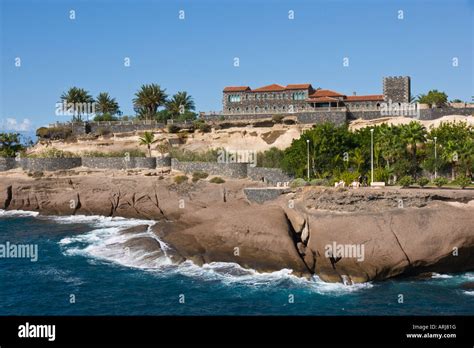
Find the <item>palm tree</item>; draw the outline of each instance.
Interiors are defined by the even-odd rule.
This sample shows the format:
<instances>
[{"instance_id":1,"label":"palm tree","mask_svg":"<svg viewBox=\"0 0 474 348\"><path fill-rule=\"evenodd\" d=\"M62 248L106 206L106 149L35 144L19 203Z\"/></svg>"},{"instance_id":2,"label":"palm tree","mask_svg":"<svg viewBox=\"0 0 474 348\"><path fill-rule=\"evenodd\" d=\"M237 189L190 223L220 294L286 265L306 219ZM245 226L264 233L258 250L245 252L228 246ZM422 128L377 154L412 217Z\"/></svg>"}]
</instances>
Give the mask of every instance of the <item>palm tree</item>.
<instances>
[{"instance_id":1,"label":"palm tree","mask_svg":"<svg viewBox=\"0 0 474 348\"><path fill-rule=\"evenodd\" d=\"M66 107L68 111L72 108L73 112L73 121L82 121L82 114L84 113L88 114L92 112L91 107L94 100L92 96L84 89L75 87L71 87L68 91L63 93L61 96L61 100L66 103L67 103Z\"/></svg>"},{"instance_id":2,"label":"palm tree","mask_svg":"<svg viewBox=\"0 0 474 348\"><path fill-rule=\"evenodd\" d=\"M354 151L352 158L353 163L355 164L357 168L357 172L360 173L362 165L364 165L365 161L364 155L361 149L360 148L356 148Z\"/></svg>"},{"instance_id":3,"label":"palm tree","mask_svg":"<svg viewBox=\"0 0 474 348\"><path fill-rule=\"evenodd\" d=\"M444 146L442 146L442 154L441 156L443 160L450 163L451 167L451 174L452 180L454 180L456 175L456 167L458 163L459 159L459 145L453 140L448 140Z\"/></svg>"},{"instance_id":4,"label":"palm tree","mask_svg":"<svg viewBox=\"0 0 474 348\"><path fill-rule=\"evenodd\" d=\"M191 111L195 110L195 105L193 100L191 96L186 93L188 92L183 91L175 94L170 101L166 104L167 109L172 117L176 117L181 114L187 111Z\"/></svg>"},{"instance_id":5,"label":"palm tree","mask_svg":"<svg viewBox=\"0 0 474 348\"><path fill-rule=\"evenodd\" d=\"M144 117L147 121L150 118L154 117L159 107L164 105L167 99L167 95L165 94L165 90L160 88L160 86L156 84L146 85L141 86L140 90L135 94L135 98L133 100L134 107L140 118Z\"/></svg>"},{"instance_id":6,"label":"palm tree","mask_svg":"<svg viewBox=\"0 0 474 348\"><path fill-rule=\"evenodd\" d=\"M96 101L96 113L99 115L103 116L107 114L111 116L113 116L119 113L120 112L119 108L119 104L117 102L115 98L110 97L108 93L106 92L102 92L97 96Z\"/></svg>"},{"instance_id":7,"label":"palm tree","mask_svg":"<svg viewBox=\"0 0 474 348\"><path fill-rule=\"evenodd\" d=\"M139 141L140 145L146 145L148 149L149 157L151 157L151 145L157 142L158 140L159 139L154 139L154 134L150 132L144 132L143 136L139 138Z\"/></svg>"},{"instance_id":8,"label":"palm tree","mask_svg":"<svg viewBox=\"0 0 474 348\"><path fill-rule=\"evenodd\" d=\"M417 122L413 121L406 125L402 125L401 132L401 137L406 143L411 150L413 163L413 175L416 180L417 162L417 144L425 142L426 138L426 130L424 126Z\"/></svg>"}]
</instances>

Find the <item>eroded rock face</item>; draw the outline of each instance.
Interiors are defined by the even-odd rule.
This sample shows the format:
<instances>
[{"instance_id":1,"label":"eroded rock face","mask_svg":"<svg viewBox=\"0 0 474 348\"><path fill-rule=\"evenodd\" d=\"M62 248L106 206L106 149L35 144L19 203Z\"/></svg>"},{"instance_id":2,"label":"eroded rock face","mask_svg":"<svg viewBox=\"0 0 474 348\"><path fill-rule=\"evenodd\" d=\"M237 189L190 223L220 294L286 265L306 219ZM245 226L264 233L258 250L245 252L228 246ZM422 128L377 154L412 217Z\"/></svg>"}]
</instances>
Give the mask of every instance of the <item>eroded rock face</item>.
<instances>
[{"instance_id":1,"label":"eroded rock face","mask_svg":"<svg viewBox=\"0 0 474 348\"><path fill-rule=\"evenodd\" d=\"M255 269L262 272L275 271L285 268L292 269L295 274L309 276L309 271L296 249L294 237L289 231L289 223L283 210L277 206L261 207L257 209L253 206L245 206L241 204L220 204L212 207L212 211L206 213L194 212L182 217L181 221L165 224L158 224L154 226L154 230L163 241L173 246L177 254L184 259L189 259L200 265L206 263L219 261L237 263L244 267Z\"/></svg>"},{"instance_id":2,"label":"eroded rock face","mask_svg":"<svg viewBox=\"0 0 474 348\"><path fill-rule=\"evenodd\" d=\"M374 280L381 280L400 275L414 275L430 272L460 272L474 269L474 215L469 204L462 208L457 208L445 203L438 202L429 208L412 208L391 210L380 213L353 213L337 214L317 213L309 214L306 220L309 231L309 239L304 248L298 248L308 268L322 279L329 282L341 282L356 283Z\"/></svg>"}]
</instances>

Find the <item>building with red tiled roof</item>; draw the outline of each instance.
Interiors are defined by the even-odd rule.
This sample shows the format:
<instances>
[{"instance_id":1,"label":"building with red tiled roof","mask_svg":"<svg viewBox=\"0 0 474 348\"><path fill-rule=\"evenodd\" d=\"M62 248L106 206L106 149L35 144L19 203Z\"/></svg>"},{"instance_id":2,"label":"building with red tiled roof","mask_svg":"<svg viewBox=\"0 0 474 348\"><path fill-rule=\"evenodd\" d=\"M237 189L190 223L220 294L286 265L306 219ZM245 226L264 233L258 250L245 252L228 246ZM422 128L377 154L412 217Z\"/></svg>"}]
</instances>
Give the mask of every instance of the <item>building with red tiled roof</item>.
<instances>
[{"instance_id":1,"label":"building with red tiled roof","mask_svg":"<svg viewBox=\"0 0 474 348\"><path fill-rule=\"evenodd\" d=\"M223 114L241 114L245 115L262 114L268 115L290 113L324 111L330 110L347 112L364 110L375 111L380 109L381 103L390 101L408 103L410 94L410 77L386 77L383 81L384 94L354 95L349 96L329 89L314 89L310 83L296 84L289 84L285 86L278 84L272 84L253 89L248 86L232 87L225 87L223 93Z\"/></svg>"},{"instance_id":2,"label":"building with red tiled roof","mask_svg":"<svg viewBox=\"0 0 474 348\"><path fill-rule=\"evenodd\" d=\"M225 87L223 91L226 92L240 92L250 90L250 87L248 86L228 86L230 87Z\"/></svg>"}]
</instances>

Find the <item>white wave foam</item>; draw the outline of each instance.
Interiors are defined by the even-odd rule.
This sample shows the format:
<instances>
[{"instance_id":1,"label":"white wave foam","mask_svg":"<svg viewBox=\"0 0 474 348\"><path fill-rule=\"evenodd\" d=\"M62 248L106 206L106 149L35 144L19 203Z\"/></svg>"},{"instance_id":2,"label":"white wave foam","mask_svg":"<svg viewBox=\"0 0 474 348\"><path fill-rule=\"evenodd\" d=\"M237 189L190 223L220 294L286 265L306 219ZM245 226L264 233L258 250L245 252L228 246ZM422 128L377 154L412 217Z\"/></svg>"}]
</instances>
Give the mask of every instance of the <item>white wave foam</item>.
<instances>
[{"instance_id":1,"label":"white wave foam","mask_svg":"<svg viewBox=\"0 0 474 348\"><path fill-rule=\"evenodd\" d=\"M244 268L238 264L225 262L213 262L200 267L189 261L187 261L179 265L156 270L160 274L164 272L174 273L178 273L191 278L203 279L207 281L219 281L229 286L242 285L255 288L262 287L274 287L280 285L287 287L296 287L301 288L321 294L336 296L374 287L372 283L368 283L349 285L345 285L341 283L326 283L316 276L309 279L304 278L293 275L291 269L283 269L275 272L261 273L253 269Z\"/></svg>"},{"instance_id":2,"label":"white wave foam","mask_svg":"<svg viewBox=\"0 0 474 348\"><path fill-rule=\"evenodd\" d=\"M55 221L61 223L87 223L92 225L95 229L83 234L63 238L59 241L59 245L63 248L63 254L71 256L78 255L115 263L126 267L141 268L146 269L159 267L163 265L171 264L171 260L166 255L167 245L159 240L151 230L156 221L133 219L126 219L117 217L87 216L79 215L81 216L54 217ZM150 237L155 239L162 247L163 253L158 250L150 252L139 250L131 250L123 245L129 240L138 237ZM148 225L147 231L143 232L126 234L119 233L125 229L144 224Z\"/></svg>"},{"instance_id":3,"label":"white wave foam","mask_svg":"<svg viewBox=\"0 0 474 348\"><path fill-rule=\"evenodd\" d=\"M463 291L463 293L470 296L474 296L474 291Z\"/></svg>"},{"instance_id":4,"label":"white wave foam","mask_svg":"<svg viewBox=\"0 0 474 348\"><path fill-rule=\"evenodd\" d=\"M172 263L171 259L166 254L170 247L152 232L151 227L157 222L148 220L128 219L116 217L92 216L76 215L78 216L54 217L48 217L59 223L86 223L92 225L94 229L86 233L63 238L59 242L64 254L71 256L80 255L88 258L92 261L97 260L115 263L123 266L143 269L161 275L167 276L178 273L184 276L209 281L218 281L228 285L244 285L250 287L274 287L280 283L287 287L294 287L303 288L321 294L336 296L374 287L371 283L348 285L340 283L326 283L316 276L309 279L294 276L291 269L283 269L275 272L261 273L253 269L244 268L235 263L221 262L214 262L198 266L191 261L187 261L178 265ZM163 253L156 251L150 252L137 250L131 251L124 247L124 243L135 237L152 237L159 243ZM146 232L131 234L120 234L124 229L146 223L149 227Z\"/></svg>"},{"instance_id":5,"label":"white wave foam","mask_svg":"<svg viewBox=\"0 0 474 348\"><path fill-rule=\"evenodd\" d=\"M453 278L453 276L448 274L445 274L433 273L432 276L433 279L448 279Z\"/></svg>"},{"instance_id":6,"label":"white wave foam","mask_svg":"<svg viewBox=\"0 0 474 348\"><path fill-rule=\"evenodd\" d=\"M34 211L14 210L6 210L0 209L0 217L34 217L38 215L39 213Z\"/></svg>"},{"instance_id":7,"label":"white wave foam","mask_svg":"<svg viewBox=\"0 0 474 348\"><path fill-rule=\"evenodd\" d=\"M474 280L474 273L472 272L467 272L469 273L465 273L463 276L463 278L470 281Z\"/></svg>"}]
</instances>

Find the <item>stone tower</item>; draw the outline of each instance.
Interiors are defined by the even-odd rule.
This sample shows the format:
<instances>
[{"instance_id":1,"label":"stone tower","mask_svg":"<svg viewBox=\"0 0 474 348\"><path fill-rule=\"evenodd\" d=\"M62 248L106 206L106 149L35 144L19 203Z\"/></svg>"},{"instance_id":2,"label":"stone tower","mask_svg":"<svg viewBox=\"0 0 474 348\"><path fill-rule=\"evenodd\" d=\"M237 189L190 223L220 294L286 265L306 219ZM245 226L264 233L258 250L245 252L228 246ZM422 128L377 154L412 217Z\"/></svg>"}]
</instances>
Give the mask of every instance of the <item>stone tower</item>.
<instances>
[{"instance_id":1,"label":"stone tower","mask_svg":"<svg viewBox=\"0 0 474 348\"><path fill-rule=\"evenodd\" d=\"M384 99L387 103L390 99L394 103L410 103L410 92L411 94L410 85L410 76L399 76L397 77L383 77L383 91Z\"/></svg>"}]
</instances>

